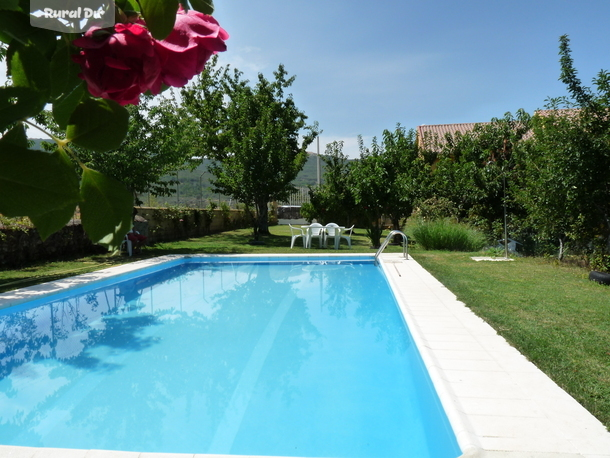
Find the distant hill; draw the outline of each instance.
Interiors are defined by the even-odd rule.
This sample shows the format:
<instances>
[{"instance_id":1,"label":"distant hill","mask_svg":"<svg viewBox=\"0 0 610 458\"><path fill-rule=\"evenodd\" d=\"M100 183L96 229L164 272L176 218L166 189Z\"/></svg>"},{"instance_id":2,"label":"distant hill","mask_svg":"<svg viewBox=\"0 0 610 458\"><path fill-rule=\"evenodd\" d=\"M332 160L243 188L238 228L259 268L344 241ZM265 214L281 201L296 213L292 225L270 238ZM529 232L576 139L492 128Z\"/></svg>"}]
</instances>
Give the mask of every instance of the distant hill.
<instances>
[{"instance_id":1,"label":"distant hill","mask_svg":"<svg viewBox=\"0 0 610 458\"><path fill-rule=\"evenodd\" d=\"M202 200L204 206L207 205L207 201L230 201L229 197L213 193L211 190L210 180L212 176L207 170L210 161L204 160L204 162L192 171L182 171L178 172L180 183L179 188L173 196L165 197L151 198L151 203L176 205L178 202L182 205L197 206ZM292 183L297 187L305 188L317 184L317 156L311 153L303 169ZM324 164L321 160L322 176ZM146 202L147 197L141 197Z\"/></svg>"},{"instance_id":2,"label":"distant hill","mask_svg":"<svg viewBox=\"0 0 610 458\"><path fill-rule=\"evenodd\" d=\"M209 160L204 160L202 164L192 171L183 170L178 172L178 176L180 181L180 185L176 187L176 191L173 196L163 197L159 197L144 195L140 197L144 204L159 205L184 205L196 207L201 205L207 206L209 201L214 201L218 203L222 201L230 202L230 197L212 193L210 184L211 174L206 170L209 164ZM313 153L309 153L308 159L303 169L292 183L297 187L305 188L317 184L317 155ZM32 148L42 150L41 142L51 140L45 139L30 139L33 143ZM321 175L323 178L324 170L324 162L320 161Z\"/></svg>"},{"instance_id":3,"label":"distant hill","mask_svg":"<svg viewBox=\"0 0 610 458\"><path fill-rule=\"evenodd\" d=\"M313 153L309 153L308 159L303 169L297 176L293 183L296 186L302 187L311 185L312 186L317 184L317 155ZM324 161L320 158L320 174L322 180L324 173Z\"/></svg>"},{"instance_id":4,"label":"distant hill","mask_svg":"<svg viewBox=\"0 0 610 458\"><path fill-rule=\"evenodd\" d=\"M52 142L52 140L48 139L28 139L33 143L31 146L32 149L43 150L45 150L44 149L41 144L43 142Z\"/></svg>"}]
</instances>

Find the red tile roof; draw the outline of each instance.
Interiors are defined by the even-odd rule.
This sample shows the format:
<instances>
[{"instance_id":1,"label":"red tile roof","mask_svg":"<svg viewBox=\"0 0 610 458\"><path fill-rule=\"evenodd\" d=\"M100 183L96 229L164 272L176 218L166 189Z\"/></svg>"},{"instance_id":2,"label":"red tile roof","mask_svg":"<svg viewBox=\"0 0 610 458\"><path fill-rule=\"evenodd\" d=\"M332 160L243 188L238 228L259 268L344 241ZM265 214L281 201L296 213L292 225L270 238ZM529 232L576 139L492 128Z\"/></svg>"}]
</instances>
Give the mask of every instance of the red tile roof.
<instances>
[{"instance_id":1,"label":"red tile roof","mask_svg":"<svg viewBox=\"0 0 610 458\"><path fill-rule=\"evenodd\" d=\"M487 122L482 123L465 123L451 124L429 125L421 125L417 127L417 136L418 146L423 147L425 146L430 147L436 142L441 145L445 143L445 136L449 134L453 135L458 132L462 134L472 131L477 124L484 125L489 123Z\"/></svg>"},{"instance_id":2,"label":"red tile roof","mask_svg":"<svg viewBox=\"0 0 610 458\"><path fill-rule=\"evenodd\" d=\"M487 125L491 122L482 122L480 123L464 123L450 124L428 125L422 125L417 127L417 141L419 147L434 150L439 150L446 142L446 134L454 135L458 132L463 135L474 130L476 125ZM545 117L553 114L562 116L573 117L581 110L575 109L559 109L557 110L537 110L534 114ZM532 132L530 131L525 134L523 138L527 139L532 136Z\"/></svg>"}]
</instances>

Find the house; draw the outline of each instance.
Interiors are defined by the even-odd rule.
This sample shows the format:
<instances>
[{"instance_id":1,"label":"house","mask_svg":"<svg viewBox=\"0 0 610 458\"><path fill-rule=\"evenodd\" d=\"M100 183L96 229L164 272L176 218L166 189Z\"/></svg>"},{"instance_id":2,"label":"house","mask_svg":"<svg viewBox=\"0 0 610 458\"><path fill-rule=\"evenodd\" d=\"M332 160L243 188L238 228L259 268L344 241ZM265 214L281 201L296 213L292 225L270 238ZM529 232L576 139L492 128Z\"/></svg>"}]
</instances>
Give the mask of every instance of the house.
<instances>
[{"instance_id":1,"label":"house","mask_svg":"<svg viewBox=\"0 0 610 458\"><path fill-rule=\"evenodd\" d=\"M476 125L485 126L491 124L491 122L481 122L479 123L460 123L452 124L422 125L418 126L416 131L417 137L417 146L421 149L430 151L439 152L446 143L448 134L452 136L458 133L463 135L474 130ZM537 110L534 115L545 117L553 114L561 116L565 116L570 118L576 116L580 109L558 109L556 110ZM523 137L523 139L531 138L533 132L529 131Z\"/></svg>"},{"instance_id":2,"label":"house","mask_svg":"<svg viewBox=\"0 0 610 458\"><path fill-rule=\"evenodd\" d=\"M446 138L447 134L454 135L457 133L464 134L473 130L477 124L483 125L490 124L488 121L483 123L465 123L449 124L427 125L421 125L417 127L416 134L418 148L428 150L439 151L446 142Z\"/></svg>"}]
</instances>

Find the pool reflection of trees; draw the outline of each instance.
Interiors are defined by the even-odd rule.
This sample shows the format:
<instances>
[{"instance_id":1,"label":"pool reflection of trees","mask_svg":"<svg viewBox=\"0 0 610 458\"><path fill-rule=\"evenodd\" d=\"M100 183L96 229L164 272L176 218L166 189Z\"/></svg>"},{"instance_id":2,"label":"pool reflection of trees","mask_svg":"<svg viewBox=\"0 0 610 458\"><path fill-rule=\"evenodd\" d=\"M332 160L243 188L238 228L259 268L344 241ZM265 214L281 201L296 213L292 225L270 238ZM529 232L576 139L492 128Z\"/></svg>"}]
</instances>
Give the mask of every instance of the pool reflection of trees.
<instances>
[{"instance_id":1,"label":"pool reflection of trees","mask_svg":"<svg viewBox=\"0 0 610 458\"><path fill-rule=\"evenodd\" d=\"M377 267L369 263L357 266L353 263L320 266L311 266L311 283L318 283L321 305L326 308L331 315L340 318L346 317L349 308L357 307L353 313L361 327L369 326L377 330L377 341L386 341L386 351L391 354L405 352L410 344L410 340L404 338L403 323L400 317L398 308L386 306L388 302L393 303L394 299L383 279L381 273ZM329 269L342 269L341 281L337 281L333 274L332 281L328 274ZM362 297L375 297L377 301L363 302Z\"/></svg>"},{"instance_id":2,"label":"pool reflection of trees","mask_svg":"<svg viewBox=\"0 0 610 458\"><path fill-rule=\"evenodd\" d=\"M311 353L310 345L321 335L311 321L307 305L293 286L302 279L287 266L282 275L271 274L268 264L232 264L230 273L213 264L181 264L162 272L129 280L88 293L84 296L67 298L31 309L0 315L0 380L24 363L51 358L73 367L108 373L108 387L95 391L95 409L73 406L69 427L84 437L96 437L96 444L74 444L75 447L150 450L171 436L175 444L172 451L179 453L181 444L187 444L185 422L199 425L200 443L209 444L213 439L215 429L234 393L251 354L238 350L255 347L284 300L290 301L273 338L278 342L266 355L260 381L269 390L278 390L287 404L295 393L291 382ZM396 320L387 319L389 314L398 313L390 308L358 301L365 290L370 298L371 288L375 288L374 297L388 297L378 282L369 282L373 271L344 264L335 266L311 266L311 285L320 296L320 306L333 316L341 318L349 313L355 316L359 326L376 328L378 341L385 341L388 352L403 352L408 343L398 337ZM101 359L96 349L104 347L142 353L164 339L155 354L146 356L145 376L135 382L129 377L119 376L122 364ZM23 412L19 419L3 418L0 410L0 420L13 427L18 423L34 434L36 412ZM51 400L68 388L62 387L55 394L42 399L38 410L52 409ZM330 280L328 268L342 268L341 281ZM134 446L130 431L137 424L141 445ZM168 329L158 336L151 330L162 325ZM174 416L179 409L188 417L180 422ZM186 348L197 347L196 361ZM112 418L122 418L122 427L118 429ZM115 402L122 396L125 402Z\"/></svg>"},{"instance_id":3,"label":"pool reflection of trees","mask_svg":"<svg viewBox=\"0 0 610 458\"><path fill-rule=\"evenodd\" d=\"M158 419L172 410L170 406L178 402L190 406L205 392L206 405L202 412L193 414L201 422L207 423L221 415L234 390L248 355L234 350L239 347L252 348L260 337L260 333L277 308L280 299L294 293L290 281L272 281L267 265L234 266L232 274L188 263L158 275L137 278L88 293L84 296L67 298L34 308L0 315L0 380L25 363L53 359L69 365L94 371L115 372L120 366L116 364L109 364L96 356L95 348L103 346L141 352L159 341L146 330L161 323L170 327L179 326L175 318L180 317L180 332L173 345L158 346L161 350L134 392L132 380L120 377L112 377L112 389L95 391L96 416L88 409L71 411L71 426L80 429L87 425L91 436L99 436L97 448L128 449L128 444L113 424L105 421L104 406L113 405L112 417L120 413L125 425L136 422L147 431L141 438L146 449L166 435L162 429L168 425ZM300 367L301 361L308 355L306 334L315 334L301 300L294 298L275 338L285 343L269 354L268 359L278 358L289 363L285 366L270 365L279 372L267 375L270 380L285 380ZM156 292L172 285L175 291L171 305L164 305L155 301ZM196 363L182 348L196 344L200 352ZM32 412L24 412L16 422L24 426L38 415ZM193 302L211 304L207 314L193 308ZM37 410L52 409L48 401L52 396L47 396ZM188 277L201 279L199 292ZM199 389L191 390L193 384L182 381L197 379ZM218 285L205 283L215 276L219 276ZM116 396L126 396L126 401L117 405ZM0 411L0 419L11 424L11 419L3 418ZM289 397L289 383L285 382L286 394ZM179 436L184 433L176 429L175 434Z\"/></svg>"},{"instance_id":4,"label":"pool reflection of trees","mask_svg":"<svg viewBox=\"0 0 610 458\"><path fill-rule=\"evenodd\" d=\"M179 449L188 439L180 440L188 431L171 421L159 421L160 417L172 418L173 408L178 405L185 406L191 423L199 425L198 434L203 450L210 443L235 390L250 354L238 350L245 348L253 349L282 299L293 294L291 282L275 282L270 279L268 265L244 266L233 266L233 275L223 275L222 289L209 288L206 300L217 305L215 313L207 317L200 313L180 312L181 320L180 335L171 348L161 347L168 352L158 354L155 364L148 367L148 376L139 383L138 392L147 396L131 396L130 381L121 379L116 389L130 398L120 415L147 430L145 448L168 437L167 424L174 423L172 433L175 444L173 451L189 451ZM290 305L275 338L285 344L278 346L266 357L264 379L276 382L282 379L286 397L290 394L289 374L297 371L307 354L307 340L303 338L304 334L315 331L308 322L306 311L299 299ZM105 422L94 426L97 434L112 438L115 433L113 426ZM198 362L193 362L188 354L179 350L181 345L198 345ZM289 361L288 365L273 364L274 359ZM170 326L179 326L176 320L165 323ZM176 365L182 368L178 373L175 369ZM196 385L186 382L197 380Z\"/></svg>"},{"instance_id":5,"label":"pool reflection of trees","mask_svg":"<svg viewBox=\"0 0 610 458\"><path fill-rule=\"evenodd\" d=\"M151 287L153 280L147 277L126 281L79 296L65 298L29 309L12 312L9 308L0 317L0 341L3 345L0 349L0 380L10 374L13 369L27 362L49 358L57 359L69 364L79 365L83 364L91 370L100 362L83 356L88 348L98 345L106 345L132 347L144 347L145 343L138 340L137 335L140 328L151 325L154 317L145 318L129 316L129 312L138 310L141 306L138 302L144 289ZM161 278L161 282L168 282L180 275L179 271L171 269ZM108 338L110 329L115 331L116 338ZM97 322L102 319L102 326ZM76 338L79 342L72 342ZM82 338L84 332L86 337Z\"/></svg>"}]
</instances>

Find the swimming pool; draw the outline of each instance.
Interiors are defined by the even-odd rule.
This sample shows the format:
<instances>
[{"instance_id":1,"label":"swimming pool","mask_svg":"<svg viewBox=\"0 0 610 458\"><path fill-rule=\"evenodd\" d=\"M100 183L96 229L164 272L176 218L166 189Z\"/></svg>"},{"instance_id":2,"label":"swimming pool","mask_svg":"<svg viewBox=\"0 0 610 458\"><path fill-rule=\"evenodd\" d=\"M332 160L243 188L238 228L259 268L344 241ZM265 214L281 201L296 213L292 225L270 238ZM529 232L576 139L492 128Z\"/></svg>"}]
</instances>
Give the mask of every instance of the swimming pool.
<instances>
[{"instance_id":1,"label":"swimming pool","mask_svg":"<svg viewBox=\"0 0 610 458\"><path fill-rule=\"evenodd\" d=\"M174 260L123 276L0 310L0 444L29 446L167 452L304 456L377 457L417 456L456 457L461 453L441 405L381 270L368 257L296 258L211 257Z\"/></svg>"}]
</instances>

